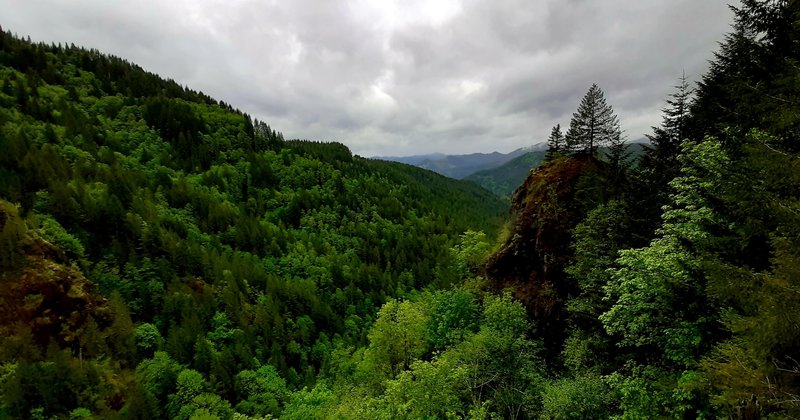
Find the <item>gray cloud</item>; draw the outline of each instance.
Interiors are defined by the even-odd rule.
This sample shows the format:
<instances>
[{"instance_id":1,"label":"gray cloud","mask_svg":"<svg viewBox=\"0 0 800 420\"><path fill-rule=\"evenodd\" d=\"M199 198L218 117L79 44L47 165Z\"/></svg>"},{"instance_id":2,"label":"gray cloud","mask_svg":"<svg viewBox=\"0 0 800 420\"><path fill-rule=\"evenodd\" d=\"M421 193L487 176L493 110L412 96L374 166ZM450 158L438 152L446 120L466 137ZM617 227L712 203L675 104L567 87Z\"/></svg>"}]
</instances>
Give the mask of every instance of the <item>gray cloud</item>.
<instances>
[{"instance_id":1,"label":"gray cloud","mask_svg":"<svg viewBox=\"0 0 800 420\"><path fill-rule=\"evenodd\" d=\"M159 74L223 100L267 122L290 138L342 141L361 155L401 155L441 151L451 153L505 151L543 141L555 123L566 124L589 85L598 83L619 115L629 138L639 138L660 120L659 109L683 70L694 81L706 70L711 54L729 26L731 15L723 1L672 0L668 1L506 0L358 0L340 1L196 0L123 2L107 0L0 0L4 28L39 41L73 43L121 56Z\"/></svg>"}]
</instances>

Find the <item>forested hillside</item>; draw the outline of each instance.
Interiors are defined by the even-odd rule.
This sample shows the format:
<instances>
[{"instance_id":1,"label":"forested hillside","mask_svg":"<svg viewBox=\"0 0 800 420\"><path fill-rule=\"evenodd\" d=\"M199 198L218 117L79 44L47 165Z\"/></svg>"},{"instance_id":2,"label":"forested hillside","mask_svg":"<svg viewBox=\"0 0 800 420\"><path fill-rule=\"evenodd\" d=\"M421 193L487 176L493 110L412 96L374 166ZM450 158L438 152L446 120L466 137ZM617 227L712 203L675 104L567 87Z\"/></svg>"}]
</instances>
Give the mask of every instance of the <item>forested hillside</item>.
<instances>
[{"instance_id":1,"label":"forested hillside","mask_svg":"<svg viewBox=\"0 0 800 420\"><path fill-rule=\"evenodd\" d=\"M368 347L356 351L313 388L296 394L284 413L288 416L332 418L418 418L429 417L586 419L591 418L795 418L800 416L800 293L800 111L800 46L797 42L800 7L796 1L744 1L708 72L695 87L678 78L674 93L667 98L663 120L650 136L652 146L633 167L626 165L619 121L599 86L592 86L563 133L556 127L546 161L513 194L510 223L494 246L475 236L456 249L466 281L455 289L418 294L383 306L370 332ZM599 147L609 147L608 157L598 156Z\"/></svg>"},{"instance_id":2,"label":"forested hillside","mask_svg":"<svg viewBox=\"0 0 800 420\"><path fill-rule=\"evenodd\" d=\"M598 84L590 86L568 124L553 126L544 162L514 190L508 215L499 199L484 189L402 164L367 160L352 155L344 145L284 140L279 133L229 106L93 50L34 44L3 33L0 49L0 418L74 418L285 419L506 418L576 419L723 418L800 418L800 42L800 2L744 0L709 69L696 87L679 78L650 137L651 147L631 166L619 119Z\"/></svg>"},{"instance_id":3,"label":"forested hillside","mask_svg":"<svg viewBox=\"0 0 800 420\"><path fill-rule=\"evenodd\" d=\"M190 417L198 408L216 404L251 415L278 414L290 391L314 384L321 369L329 365L334 349L364 346L377 309L389 299L432 285L444 288L458 279L450 249L468 228L496 232L506 206L483 189L407 165L362 159L340 144L284 140L281 134L226 104L153 75L121 59L77 47L33 44L3 32L0 38L0 297L0 417L23 418L91 414L103 417ZM265 395L262 386L280 386L283 394Z\"/></svg>"}]
</instances>

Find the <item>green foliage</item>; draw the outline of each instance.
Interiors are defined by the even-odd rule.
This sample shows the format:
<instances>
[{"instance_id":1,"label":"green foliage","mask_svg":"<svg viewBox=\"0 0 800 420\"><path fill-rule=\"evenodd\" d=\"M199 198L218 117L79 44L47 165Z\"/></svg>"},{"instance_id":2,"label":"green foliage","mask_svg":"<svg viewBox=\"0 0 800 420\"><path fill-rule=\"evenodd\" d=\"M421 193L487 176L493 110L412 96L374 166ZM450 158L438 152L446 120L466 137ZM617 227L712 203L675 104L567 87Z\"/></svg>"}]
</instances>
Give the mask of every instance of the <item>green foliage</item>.
<instances>
[{"instance_id":1,"label":"green foliage","mask_svg":"<svg viewBox=\"0 0 800 420\"><path fill-rule=\"evenodd\" d=\"M138 326L137 326L134 332L134 338L138 350L143 354L151 354L162 347L164 341L159 331L153 324L144 323Z\"/></svg>"},{"instance_id":2,"label":"green foliage","mask_svg":"<svg viewBox=\"0 0 800 420\"><path fill-rule=\"evenodd\" d=\"M176 388L175 392L169 395L168 403L166 408L171 418L179 417L187 420L194 412L197 408L201 408L200 404L195 403L195 399L206 394L209 389L209 385L200 373L194 370L189 369L185 369L179 372L176 379ZM204 397L200 400L205 403L210 402L208 398Z\"/></svg>"},{"instance_id":3,"label":"green foliage","mask_svg":"<svg viewBox=\"0 0 800 420\"><path fill-rule=\"evenodd\" d=\"M386 399L387 409L393 417L412 418L454 418L463 412L462 401L466 371L458 365L457 361L447 357L440 357L431 362L417 361L412 364L409 369L399 374L396 379L389 381L386 385Z\"/></svg>"},{"instance_id":4,"label":"green foliage","mask_svg":"<svg viewBox=\"0 0 800 420\"><path fill-rule=\"evenodd\" d=\"M19 215L19 209L15 206L5 201L0 201L0 269L9 270L18 267L24 258L21 251L21 242L24 238L27 227Z\"/></svg>"},{"instance_id":5,"label":"green foliage","mask_svg":"<svg viewBox=\"0 0 800 420\"><path fill-rule=\"evenodd\" d=\"M726 198L733 214L745 216L749 223L742 234L759 248L766 247L771 251L765 255L748 248L744 251L751 267L739 265L738 261L715 265L709 276L708 295L727 304L722 319L730 335L707 354L702 363L702 371L713 388L713 401L728 413L740 410L753 411L756 400L760 411L795 417L800 411L795 395L800 395L800 384L797 379L794 357L800 339L795 328L797 309L800 305L797 293L800 249L798 230L800 224L796 194L800 181L796 155L780 152L770 145L775 142L771 136L756 132L746 138L737 176L728 177L719 187L720 195ZM765 229L771 229L767 245L762 241ZM751 183L761 188L744 188ZM768 268L756 271L751 266L764 267Z\"/></svg>"},{"instance_id":6,"label":"green foliage","mask_svg":"<svg viewBox=\"0 0 800 420\"><path fill-rule=\"evenodd\" d=\"M500 296L488 296L484 302L483 315L483 322L492 332L501 334L506 337L517 337L523 335L529 330L530 326L525 309L519 302L514 300L508 292Z\"/></svg>"},{"instance_id":7,"label":"green foliage","mask_svg":"<svg viewBox=\"0 0 800 420\"><path fill-rule=\"evenodd\" d=\"M385 304L369 335L375 339L365 351L355 351L349 360L358 367L347 367L347 363L337 362L336 380L333 384L319 383L314 389L294 393L283 414L289 418L299 418L302 414L317 418L454 418L468 416L476 418L534 416L540 403L539 396L543 383L543 367L538 355L541 344L527 338L529 324L523 307L509 296L477 295L463 287L451 291L421 294L410 300ZM377 345L387 338L385 331L392 331L399 343L403 338L398 331L401 324L408 330L421 333L434 329L443 322L450 322L456 329L475 323L463 335L448 335L433 352L424 352L424 336L418 336L418 352L410 356L407 363L398 362L393 373L375 376ZM431 316L418 316L429 311ZM402 349L394 348L396 353L402 353Z\"/></svg>"},{"instance_id":8,"label":"green foliage","mask_svg":"<svg viewBox=\"0 0 800 420\"><path fill-rule=\"evenodd\" d=\"M620 267L612 273L612 279L605 288L612 305L600 318L610 334L622 334L621 345L656 346L667 360L686 366L695 364L703 344L703 332L711 332L710 322L716 317L713 303L704 299L705 279L701 264L715 244L711 232L724 232L725 223L709 204L707 197L719 182L729 161L717 142L707 141L685 147L683 174L671 183L676 192L671 198L672 205L665 210L660 235L648 247L621 251L618 263Z\"/></svg>"},{"instance_id":9,"label":"green foliage","mask_svg":"<svg viewBox=\"0 0 800 420\"><path fill-rule=\"evenodd\" d=\"M80 258L84 256L85 252L84 246L76 237L65 230L52 216L46 215L35 215L28 224L35 227L40 235L47 240L63 249L71 258Z\"/></svg>"},{"instance_id":10,"label":"green foliage","mask_svg":"<svg viewBox=\"0 0 800 420\"><path fill-rule=\"evenodd\" d=\"M451 291L440 291L435 293L431 300L430 309L430 315L427 328L427 337L433 348L440 349L462 341L470 335L477 332L479 317L479 306L472 294L464 290L453 290Z\"/></svg>"},{"instance_id":11,"label":"green foliage","mask_svg":"<svg viewBox=\"0 0 800 420\"><path fill-rule=\"evenodd\" d=\"M69 419L72 420L84 419L88 418L92 418L92 415L90 410L86 408L80 407L82 408L77 408L71 411L69 415Z\"/></svg>"},{"instance_id":12,"label":"green foliage","mask_svg":"<svg viewBox=\"0 0 800 420\"><path fill-rule=\"evenodd\" d=\"M565 378L552 381L545 386L542 396L542 408L541 417L551 419L602 419L609 418L610 403L608 387L600 376L592 374L587 374L573 378Z\"/></svg>"},{"instance_id":13,"label":"green foliage","mask_svg":"<svg viewBox=\"0 0 800 420\"><path fill-rule=\"evenodd\" d=\"M636 169L629 168L618 120L596 85L588 91L563 138L557 125L551 135L550 169L560 162L584 162L598 169L562 189L561 178L542 187L544 200L533 200L521 189L515 201L537 207L521 231L552 222L560 228L534 237L515 237L514 282L481 277L506 204L479 187L402 164L362 159L342 144L292 140L237 109L97 51L33 43L0 32L0 308L0 417L5 418L400 418L794 418L800 416L800 284L800 141L800 48L797 42L798 2L743 0L735 10L734 30L725 40L691 101L692 89L682 78L651 138L652 146ZM507 197L544 156L534 152L476 179ZM575 196L573 209L555 207L559 194ZM548 302L549 318L530 303L539 297ZM582 160L557 158L569 151L593 155ZM498 294L486 286L517 287L517 291ZM601 146L611 166L594 159Z\"/></svg>"},{"instance_id":14,"label":"green foliage","mask_svg":"<svg viewBox=\"0 0 800 420\"><path fill-rule=\"evenodd\" d=\"M582 317L589 319L596 319L604 310L606 305L603 301L604 294L603 290L609 279L608 270L615 267L615 261L620 250L625 248L629 240L626 234L630 230L628 226L628 210L622 201L612 200L593 209L579 225L575 228L573 236L573 248L575 253L571 265L564 269L576 283L580 290L580 294L570 301L569 306L570 311Z\"/></svg>"},{"instance_id":15,"label":"green foliage","mask_svg":"<svg viewBox=\"0 0 800 420\"><path fill-rule=\"evenodd\" d=\"M287 403L281 417L282 418L293 420L302 420L312 418L326 418L325 413L334 406L337 400L333 392L323 383L319 383L311 390L304 388L296 392L292 393L290 399Z\"/></svg>"},{"instance_id":16,"label":"green foliage","mask_svg":"<svg viewBox=\"0 0 800 420\"><path fill-rule=\"evenodd\" d=\"M256 371L248 370L243 370L236 375L237 393L242 401L236 405L237 412L252 415L276 415L280 414L280 408L289 395L285 381L279 376L277 371L271 365L265 365Z\"/></svg>"},{"instance_id":17,"label":"green foliage","mask_svg":"<svg viewBox=\"0 0 800 420\"><path fill-rule=\"evenodd\" d=\"M690 415L701 418L709 416L710 411L703 396L698 391L697 383L700 378L695 371L687 371L680 373L665 371L652 366L636 366L628 371L613 373L608 379L608 383L616 396L621 414L614 417L622 419L634 419L646 417L683 418Z\"/></svg>"},{"instance_id":18,"label":"green foliage","mask_svg":"<svg viewBox=\"0 0 800 420\"><path fill-rule=\"evenodd\" d=\"M568 150L566 140L559 124L553 127L547 141L548 147L544 160L548 161L567 154Z\"/></svg>"},{"instance_id":19,"label":"green foliage","mask_svg":"<svg viewBox=\"0 0 800 420\"><path fill-rule=\"evenodd\" d=\"M469 230L462 234L458 243L453 247L452 252L455 261L456 273L459 279L466 278L480 270L487 259L491 246L484 232L478 232Z\"/></svg>"},{"instance_id":20,"label":"green foliage","mask_svg":"<svg viewBox=\"0 0 800 420\"><path fill-rule=\"evenodd\" d=\"M230 406L229 402L224 400L216 394L204 393L195 397L188 403L181 407L180 411L175 418L188 420L229 419L233 416L233 411Z\"/></svg>"},{"instance_id":21,"label":"green foliage","mask_svg":"<svg viewBox=\"0 0 800 420\"><path fill-rule=\"evenodd\" d=\"M400 372L408 368L413 360L423 355L427 351L426 326L429 316L427 309L410 301L397 301L393 300L386 303L379 311L376 320L369 333L369 339L370 343L365 352L365 361L370 371L379 374L381 378L390 378L395 376Z\"/></svg>"},{"instance_id":22,"label":"green foliage","mask_svg":"<svg viewBox=\"0 0 800 420\"><path fill-rule=\"evenodd\" d=\"M25 362L23 382L49 360L48 342L66 352L75 369L62 369L81 378L46 376L59 391L69 384L76 389L57 400L43 399L32 384L8 405L12 416L27 417L32 409L43 408L42 415L66 416L80 406L101 417L225 415L229 404L251 404L252 415L279 414L291 390L313 385L330 364L332 349L367 346L369 330L383 302L441 281L437 273L451 271L452 249L463 232L481 230L494 234L507 204L479 187L401 164L374 161L355 156L343 144L285 140L279 132L229 105L145 71L125 60L82 48L31 43L0 32L0 217L0 277L4 284L0 308L21 308L0 311L0 364ZM239 394L237 378L241 372L259 372L269 364L287 388L277 397ZM200 393L179 397L189 384L178 382L178 371L195 371L195 382L204 384ZM426 323L415 333L423 347L427 346ZM465 261L475 267L477 251L465 251ZM203 393L213 393L222 400L213 401ZM101 363L91 374L85 368Z\"/></svg>"},{"instance_id":23,"label":"green foliage","mask_svg":"<svg viewBox=\"0 0 800 420\"><path fill-rule=\"evenodd\" d=\"M146 359L139 364L136 369L136 374L137 378L147 392L155 397L164 404L167 402L167 397L172 394L176 388L178 374L182 371L182 367L178 363L171 359L166 352L156 351L152 359Z\"/></svg>"}]
</instances>

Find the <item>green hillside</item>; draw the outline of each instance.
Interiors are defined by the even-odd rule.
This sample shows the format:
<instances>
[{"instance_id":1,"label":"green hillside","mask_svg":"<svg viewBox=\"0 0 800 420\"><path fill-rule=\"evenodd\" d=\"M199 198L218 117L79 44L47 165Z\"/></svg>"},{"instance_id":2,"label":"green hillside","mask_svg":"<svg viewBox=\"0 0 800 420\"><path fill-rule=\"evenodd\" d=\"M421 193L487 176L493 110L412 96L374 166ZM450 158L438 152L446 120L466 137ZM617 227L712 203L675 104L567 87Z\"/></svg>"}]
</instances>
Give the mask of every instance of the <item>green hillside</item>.
<instances>
[{"instance_id":1,"label":"green hillside","mask_svg":"<svg viewBox=\"0 0 800 420\"><path fill-rule=\"evenodd\" d=\"M116 414L177 417L184 404L174 401L175 385L154 385L148 369L194 369L215 397L235 404L249 397L240 387L241 377L268 365L289 390L312 384L334 347L362 346L378 308L387 300L430 285L446 286L456 279L450 271L451 248L466 229L496 232L507 206L484 189L404 164L374 161L353 156L345 145L285 140L279 132L224 103L161 78L123 60L80 48L31 44L4 33L0 37L0 227L0 300L0 376L3 384L0 416L63 415L80 406L104 417ZM249 412L278 412L265 401Z\"/></svg>"},{"instance_id":2,"label":"green hillside","mask_svg":"<svg viewBox=\"0 0 800 420\"><path fill-rule=\"evenodd\" d=\"M544 162L526 161L492 178L496 186L525 170L510 201L469 182L453 180L407 164L361 159L342 144L289 139L229 105L149 73L121 59L74 47L34 44L0 32L0 419L417 419L442 418L497 419L800 419L800 50L800 2L748 0L733 8L734 24L696 87L680 77L645 148L627 153L620 121L599 84L591 84L568 124L554 126L548 141L552 151Z\"/></svg>"}]
</instances>

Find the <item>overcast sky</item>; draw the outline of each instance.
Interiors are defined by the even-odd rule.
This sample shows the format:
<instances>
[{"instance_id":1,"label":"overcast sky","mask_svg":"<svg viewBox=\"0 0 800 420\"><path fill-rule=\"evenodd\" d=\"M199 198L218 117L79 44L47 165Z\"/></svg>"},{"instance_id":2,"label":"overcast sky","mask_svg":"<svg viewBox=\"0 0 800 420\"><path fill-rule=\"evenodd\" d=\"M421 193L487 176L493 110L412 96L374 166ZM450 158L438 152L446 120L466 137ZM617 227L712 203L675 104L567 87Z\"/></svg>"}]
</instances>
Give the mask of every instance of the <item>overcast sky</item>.
<instances>
[{"instance_id":1,"label":"overcast sky","mask_svg":"<svg viewBox=\"0 0 800 420\"><path fill-rule=\"evenodd\" d=\"M223 100L282 131L286 137L343 142L361 156L508 151L545 140L553 124L567 125L582 96L593 82L599 85L618 114L628 139L638 139L660 120L660 107L683 71L692 80L699 79L733 18L724 1L716 0L442 0L141 0L0 0L0 26L37 41L74 43L123 57L147 69Z\"/></svg>"}]
</instances>

